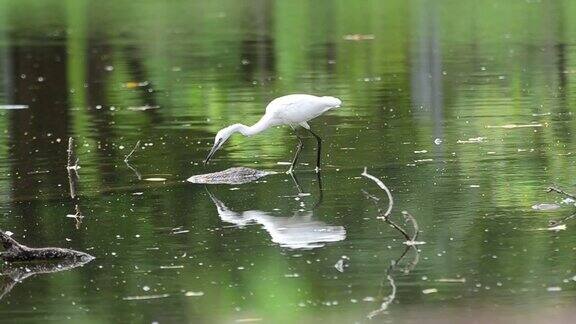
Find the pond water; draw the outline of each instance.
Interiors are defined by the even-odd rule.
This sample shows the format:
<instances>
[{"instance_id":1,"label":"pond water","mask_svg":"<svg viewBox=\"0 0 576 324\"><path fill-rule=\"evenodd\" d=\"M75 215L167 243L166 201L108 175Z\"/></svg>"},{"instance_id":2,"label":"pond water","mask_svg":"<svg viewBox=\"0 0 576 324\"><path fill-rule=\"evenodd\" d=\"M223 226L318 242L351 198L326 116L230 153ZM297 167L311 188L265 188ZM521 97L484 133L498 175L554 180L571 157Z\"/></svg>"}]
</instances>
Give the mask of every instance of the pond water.
<instances>
[{"instance_id":1,"label":"pond water","mask_svg":"<svg viewBox=\"0 0 576 324\"><path fill-rule=\"evenodd\" d=\"M576 3L572 1L306 1L54 1L0 1L0 227L25 245L66 247L90 253L97 259L68 271L34 275L14 284L3 267L0 318L17 322L140 322L147 323L218 322L443 322L572 321L576 316L576 220L549 224L574 213L574 201L545 190L550 184L576 193L575 163L576 59ZM234 135L206 168L202 164L219 129L235 122L256 123L270 99L290 93L308 93L341 97L344 106L311 122L312 128L324 139L322 170L318 177L314 172L314 139L307 136L296 179L285 173L297 142L290 127L279 127L250 138ZM279 172L246 185L200 185L185 182L191 176L240 166ZM418 245L408 246L402 233L377 217L388 206L385 192L362 174L364 167L393 191L394 203L391 220L411 235L414 226L401 213L408 211L419 225ZM67 167L68 138L73 136L79 161L77 197L71 199Z\"/></svg>"}]
</instances>

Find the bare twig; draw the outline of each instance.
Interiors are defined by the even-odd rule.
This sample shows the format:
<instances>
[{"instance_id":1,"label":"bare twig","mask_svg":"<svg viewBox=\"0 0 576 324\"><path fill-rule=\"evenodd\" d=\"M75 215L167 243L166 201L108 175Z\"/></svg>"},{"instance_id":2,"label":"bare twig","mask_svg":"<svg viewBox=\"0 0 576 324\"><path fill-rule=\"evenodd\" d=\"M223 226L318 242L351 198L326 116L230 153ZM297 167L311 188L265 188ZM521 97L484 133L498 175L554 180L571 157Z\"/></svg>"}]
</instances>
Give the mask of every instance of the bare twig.
<instances>
[{"instance_id":1,"label":"bare twig","mask_svg":"<svg viewBox=\"0 0 576 324\"><path fill-rule=\"evenodd\" d=\"M68 147L67 154L68 152L67 165L67 169L70 170L76 170L80 168L78 164L79 160L76 156L74 149L74 139L71 137L69 137Z\"/></svg>"},{"instance_id":2,"label":"bare twig","mask_svg":"<svg viewBox=\"0 0 576 324\"><path fill-rule=\"evenodd\" d=\"M547 188L547 192L555 192L563 195L576 200L576 195L571 194L559 188L552 186L551 186Z\"/></svg>"},{"instance_id":3,"label":"bare twig","mask_svg":"<svg viewBox=\"0 0 576 324\"><path fill-rule=\"evenodd\" d=\"M138 140L134 147L129 153L130 154L126 155L124 161L127 167L133 171L139 180L143 179L142 178L141 174L139 173L137 169L132 166L129 162L130 157L131 157L140 145L140 140Z\"/></svg>"},{"instance_id":4,"label":"bare twig","mask_svg":"<svg viewBox=\"0 0 576 324\"><path fill-rule=\"evenodd\" d=\"M395 223L390 220L390 217L384 216L380 216L382 217L378 217L378 218L383 220L392 227L398 231L405 237L407 241L411 241L411 236L402 228ZM379 214L382 214L382 210L380 208L378 204L379 198L376 197L371 195L364 190L360 190L365 194L366 198L371 199L375 204L378 209Z\"/></svg>"},{"instance_id":5,"label":"bare twig","mask_svg":"<svg viewBox=\"0 0 576 324\"><path fill-rule=\"evenodd\" d=\"M70 193L70 197L74 200L77 196L78 182L79 176L77 171L80 167L78 164L79 159L76 156L74 148L74 141L71 136L68 143L67 158L67 167L66 167L68 175Z\"/></svg>"},{"instance_id":6,"label":"bare twig","mask_svg":"<svg viewBox=\"0 0 576 324\"><path fill-rule=\"evenodd\" d=\"M140 140L138 140L135 145L133 149L131 150L129 154L125 156L124 162L128 163L129 158L132 156L139 146L140 144Z\"/></svg>"},{"instance_id":7,"label":"bare twig","mask_svg":"<svg viewBox=\"0 0 576 324\"><path fill-rule=\"evenodd\" d=\"M361 175L372 180L381 188L385 191L387 195L389 200L389 204L388 208L381 217L386 218L390 215L393 207L393 199L392 195L390 191L382 181L375 177L367 173L367 166L366 168L365 166L364 171Z\"/></svg>"},{"instance_id":8,"label":"bare twig","mask_svg":"<svg viewBox=\"0 0 576 324\"><path fill-rule=\"evenodd\" d=\"M413 236L411 240L411 241L415 241L417 239L419 232L419 228L415 218L408 212L406 211L402 211L402 213L405 219L409 220L412 223L413 227Z\"/></svg>"}]
</instances>

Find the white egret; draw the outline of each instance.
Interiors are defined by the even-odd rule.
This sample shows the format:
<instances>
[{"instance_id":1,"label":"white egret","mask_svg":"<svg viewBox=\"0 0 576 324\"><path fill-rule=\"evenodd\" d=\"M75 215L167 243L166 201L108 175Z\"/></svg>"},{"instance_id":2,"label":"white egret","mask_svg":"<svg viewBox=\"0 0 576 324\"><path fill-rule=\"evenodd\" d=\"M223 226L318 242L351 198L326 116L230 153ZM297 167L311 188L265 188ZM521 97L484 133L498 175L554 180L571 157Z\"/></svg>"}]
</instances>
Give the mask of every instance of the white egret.
<instances>
[{"instance_id":1,"label":"white egret","mask_svg":"<svg viewBox=\"0 0 576 324\"><path fill-rule=\"evenodd\" d=\"M247 126L242 124L234 124L220 130L215 137L214 144L204 163L205 164L209 161L218 149L220 149L229 137L237 131L245 136L251 136L260 133L273 126L282 125L289 125L295 130L295 127L300 126L310 132L317 139L317 155L316 172L320 171L321 142L321 138L311 130L310 125L306 122L321 115L331 109L339 107L343 102L339 99L334 97L326 96L321 97L307 94L292 94L276 98L267 105L265 113L257 123L251 126ZM296 165L300 152L303 146L302 140L299 135L295 132L298 139L297 149L288 172L291 173Z\"/></svg>"}]
</instances>

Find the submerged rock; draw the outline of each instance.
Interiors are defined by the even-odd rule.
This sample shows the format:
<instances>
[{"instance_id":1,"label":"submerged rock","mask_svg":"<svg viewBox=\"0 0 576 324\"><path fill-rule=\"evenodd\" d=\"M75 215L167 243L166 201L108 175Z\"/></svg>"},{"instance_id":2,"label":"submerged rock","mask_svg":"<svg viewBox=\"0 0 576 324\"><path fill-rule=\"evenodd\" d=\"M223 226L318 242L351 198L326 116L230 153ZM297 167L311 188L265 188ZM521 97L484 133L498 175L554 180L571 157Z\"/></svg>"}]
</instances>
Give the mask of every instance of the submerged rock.
<instances>
[{"instance_id":1,"label":"submerged rock","mask_svg":"<svg viewBox=\"0 0 576 324\"><path fill-rule=\"evenodd\" d=\"M195 175L187 179L188 182L199 184L243 184L252 182L268 175L275 174L275 172L269 171L265 171L243 167L234 167L223 171L205 174Z\"/></svg>"},{"instance_id":2,"label":"submerged rock","mask_svg":"<svg viewBox=\"0 0 576 324\"><path fill-rule=\"evenodd\" d=\"M0 231L0 242L6 251L0 253L0 258L7 262L30 261L35 261L39 260L43 261L52 260L64 260L68 259L88 262L94 259L94 257L86 253L69 249L52 247L40 248L33 248L22 245L2 231Z\"/></svg>"}]
</instances>

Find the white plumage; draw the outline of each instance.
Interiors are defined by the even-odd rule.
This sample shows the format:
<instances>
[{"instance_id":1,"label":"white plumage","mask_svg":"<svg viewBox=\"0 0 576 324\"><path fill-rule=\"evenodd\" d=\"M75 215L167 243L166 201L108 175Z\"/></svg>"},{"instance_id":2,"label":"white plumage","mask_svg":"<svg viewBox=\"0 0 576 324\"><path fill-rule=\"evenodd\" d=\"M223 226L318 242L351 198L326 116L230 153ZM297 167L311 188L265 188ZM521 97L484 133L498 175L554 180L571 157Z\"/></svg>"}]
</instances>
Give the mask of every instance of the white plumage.
<instances>
[{"instance_id":1,"label":"white plumage","mask_svg":"<svg viewBox=\"0 0 576 324\"><path fill-rule=\"evenodd\" d=\"M211 150L205 161L206 164L214 154L234 132L238 132L246 136L251 136L259 133L273 126L280 125L288 125L292 127L301 126L310 132L317 139L318 147L316 172L320 167L320 161L321 141L320 137L313 132L307 122L321 115L331 109L339 107L342 103L340 99L334 97L326 96L321 97L307 94L291 94L274 99L267 105L265 113L258 122L251 126L247 126L242 124L234 124L220 130L215 137L214 145ZM298 158L302 145L300 137L296 134L299 141L296 153L288 172L292 172Z\"/></svg>"}]
</instances>

